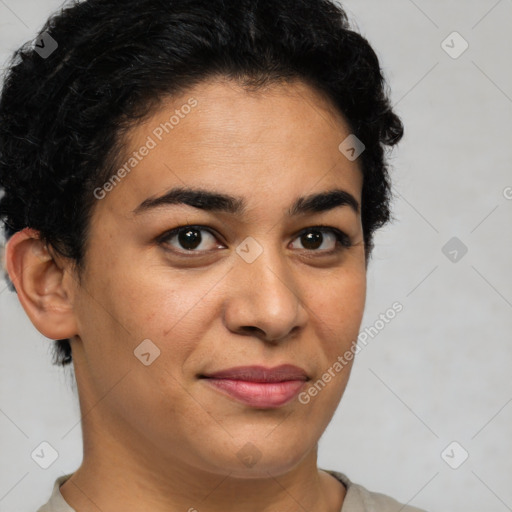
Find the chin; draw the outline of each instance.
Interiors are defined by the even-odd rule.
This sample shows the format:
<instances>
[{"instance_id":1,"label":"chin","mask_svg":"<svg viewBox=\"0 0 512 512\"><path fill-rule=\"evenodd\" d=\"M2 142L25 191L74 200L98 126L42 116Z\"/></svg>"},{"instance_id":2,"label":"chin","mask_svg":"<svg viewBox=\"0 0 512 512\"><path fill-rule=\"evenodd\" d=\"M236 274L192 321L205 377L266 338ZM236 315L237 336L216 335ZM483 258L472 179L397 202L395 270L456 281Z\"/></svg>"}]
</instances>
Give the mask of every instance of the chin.
<instances>
[{"instance_id":1,"label":"chin","mask_svg":"<svg viewBox=\"0 0 512 512\"><path fill-rule=\"evenodd\" d=\"M223 447L220 451L216 460L217 471L223 474L229 473L231 477L251 479L268 478L272 476L279 476L289 472L299 465L304 458L317 446L314 442L312 446L305 446L305 436L298 439L287 438L289 442L285 440L286 436L277 437L272 440L266 431L259 436L240 436L229 448Z\"/></svg>"}]
</instances>

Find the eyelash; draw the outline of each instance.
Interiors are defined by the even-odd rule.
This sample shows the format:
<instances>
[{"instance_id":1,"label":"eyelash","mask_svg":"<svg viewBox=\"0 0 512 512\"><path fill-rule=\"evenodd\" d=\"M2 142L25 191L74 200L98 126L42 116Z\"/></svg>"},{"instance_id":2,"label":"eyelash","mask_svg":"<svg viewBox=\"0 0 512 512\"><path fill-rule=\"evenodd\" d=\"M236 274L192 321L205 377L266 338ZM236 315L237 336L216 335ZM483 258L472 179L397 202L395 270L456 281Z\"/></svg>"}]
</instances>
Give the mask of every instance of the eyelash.
<instances>
[{"instance_id":1,"label":"eyelash","mask_svg":"<svg viewBox=\"0 0 512 512\"><path fill-rule=\"evenodd\" d=\"M328 251L324 250L304 249L304 251L311 253L318 253L322 255L330 255L338 253L353 246L349 236L340 230L331 226L318 225L320 226L313 226L303 229L295 236L294 240L309 232L333 233L336 238L336 248ZM206 231L217 239L218 237L212 229L201 225L184 225L166 232L158 237L156 241L162 245L167 245L166 243L175 236L186 230L191 229L202 231ZM189 255L195 253L199 255L203 255L209 251L184 250L178 251L171 249L172 252L179 255Z\"/></svg>"}]
</instances>

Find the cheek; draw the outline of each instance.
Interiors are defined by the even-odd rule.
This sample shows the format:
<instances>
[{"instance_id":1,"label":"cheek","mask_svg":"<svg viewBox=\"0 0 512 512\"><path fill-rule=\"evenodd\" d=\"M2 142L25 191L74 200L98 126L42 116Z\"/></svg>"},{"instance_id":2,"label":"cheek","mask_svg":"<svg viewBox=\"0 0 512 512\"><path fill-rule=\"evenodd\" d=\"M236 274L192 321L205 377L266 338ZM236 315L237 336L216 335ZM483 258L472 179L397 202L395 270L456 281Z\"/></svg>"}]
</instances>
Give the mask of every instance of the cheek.
<instances>
[{"instance_id":1,"label":"cheek","mask_svg":"<svg viewBox=\"0 0 512 512\"><path fill-rule=\"evenodd\" d=\"M134 324L134 329L138 330L143 334L152 335L162 341L180 332L187 331L192 335L194 331L200 330L207 317L211 315L211 297L209 291L215 282L208 276L199 277L178 276L163 272L156 278L147 277L143 279L136 280L131 284L132 289L126 290L125 300L128 304L126 309L127 321Z\"/></svg>"},{"instance_id":2,"label":"cheek","mask_svg":"<svg viewBox=\"0 0 512 512\"><path fill-rule=\"evenodd\" d=\"M299 397L299 403L313 416L319 419L318 429L319 433L326 428L340 401L346 388L354 362L357 339L364 311L366 292L366 275L364 271L344 274L324 285L310 303L315 314L311 316L316 325L317 341L318 345L313 348L313 358L317 359L317 374L311 383Z\"/></svg>"},{"instance_id":3,"label":"cheek","mask_svg":"<svg viewBox=\"0 0 512 512\"><path fill-rule=\"evenodd\" d=\"M206 273L191 275L172 273L160 266L154 266L137 273L123 273L130 277L121 280L121 272L102 293L106 293L114 319L108 317L109 329L103 333L110 337L109 344L129 344L128 359L134 359L133 350L146 339L151 340L160 352L156 362L172 370L178 378L186 361L196 349L220 314L215 285L221 278Z\"/></svg>"},{"instance_id":4,"label":"cheek","mask_svg":"<svg viewBox=\"0 0 512 512\"><path fill-rule=\"evenodd\" d=\"M333 278L317 291L310 304L319 321L325 324L328 333L326 337L332 339L334 335L338 342L329 346L336 346L340 344L349 342L357 335L363 316L366 298L366 275L363 271L345 274L337 278Z\"/></svg>"}]
</instances>

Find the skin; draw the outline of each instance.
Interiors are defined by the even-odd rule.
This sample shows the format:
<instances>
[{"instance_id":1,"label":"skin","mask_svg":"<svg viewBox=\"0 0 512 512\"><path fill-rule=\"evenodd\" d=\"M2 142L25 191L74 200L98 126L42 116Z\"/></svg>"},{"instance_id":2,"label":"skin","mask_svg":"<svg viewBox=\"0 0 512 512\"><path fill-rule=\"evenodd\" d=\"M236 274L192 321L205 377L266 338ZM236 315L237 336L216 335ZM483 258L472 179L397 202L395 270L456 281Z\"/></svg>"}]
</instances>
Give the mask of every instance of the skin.
<instances>
[{"instance_id":1,"label":"skin","mask_svg":"<svg viewBox=\"0 0 512 512\"><path fill-rule=\"evenodd\" d=\"M132 128L127 141L127 155L141 147L154 129L192 96L199 103L121 182L94 206L81 285L72 263L41 244L35 231L27 229L14 235L7 245L7 268L25 310L39 332L52 339L71 338L81 411L84 446L84 463L60 489L65 499L76 511L243 511L252 512L313 510L340 512L346 490L340 482L317 467L317 443L333 415L345 389L353 363L349 363L306 405L295 399L279 408L254 408L221 394L197 375L242 365L276 366L287 362L303 368L315 383L357 337L365 306L366 270L361 216L346 205L324 212L288 217L286 211L297 197L341 188L361 202L362 174L358 162L346 159L337 148L351 132L343 117L319 92L302 82L275 85L252 94L231 81L216 79L197 85L182 96L167 100L143 123ZM159 196L174 186L197 187L241 197L248 203L244 215L206 211L183 204L165 205L136 215L133 211L146 199ZM176 236L161 244L155 240L167 231L185 225L204 225L214 234L203 231L199 257L186 252ZM325 232L321 246L308 251L299 232L320 225L336 227L350 237L352 247L339 247L334 236ZM161 355L146 367L134 354L134 349L147 338L159 348ZM252 264L241 258L235 249L250 235L264 250ZM249 468L237 454L248 442L260 459ZM338 246L338 253L325 254Z\"/></svg>"}]
</instances>

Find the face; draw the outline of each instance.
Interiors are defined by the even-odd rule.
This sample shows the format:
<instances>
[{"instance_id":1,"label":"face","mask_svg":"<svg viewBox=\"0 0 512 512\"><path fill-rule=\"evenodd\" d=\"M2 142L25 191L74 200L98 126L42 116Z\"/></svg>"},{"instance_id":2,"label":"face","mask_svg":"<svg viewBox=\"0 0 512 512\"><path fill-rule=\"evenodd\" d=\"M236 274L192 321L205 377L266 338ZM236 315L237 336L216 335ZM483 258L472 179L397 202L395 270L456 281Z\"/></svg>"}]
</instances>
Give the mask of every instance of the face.
<instances>
[{"instance_id":1,"label":"face","mask_svg":"<svg viewBox=\"0 0 512 512\"><path fill-rule=\"evenodd\" d=\"M360 209L362 176L358 161L349 161L337 147L351 133L343 118L315 91L299 81L252 94L228 81L209 81L161 105L150 118L130 131L119 168L126 167L94 193L98 198L92 213L82 285L74 290L73 309L78 331L72 342L80 398L90 438L101 431L98 441L122 450L129 446L130 458L177 463L203 471L253 477L283 474L314 451L318 440L331 419L347 383L352 362L338 363L357 337L365 304L366 272ZM266 372L284 364L296 367Z\"/></svg>"}]
</instances>

